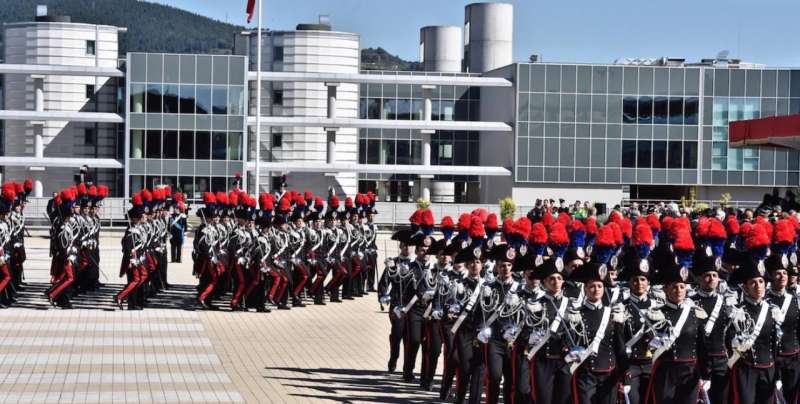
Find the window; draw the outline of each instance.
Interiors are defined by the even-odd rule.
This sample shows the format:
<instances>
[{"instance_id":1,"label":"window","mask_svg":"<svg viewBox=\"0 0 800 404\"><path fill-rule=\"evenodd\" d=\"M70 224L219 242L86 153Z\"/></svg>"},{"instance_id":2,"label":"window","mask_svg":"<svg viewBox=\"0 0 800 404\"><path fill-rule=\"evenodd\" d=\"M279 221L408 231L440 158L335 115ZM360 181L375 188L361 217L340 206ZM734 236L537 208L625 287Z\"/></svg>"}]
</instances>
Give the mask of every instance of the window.
<instances>
[{"instance_id":1,"label":"window","mask_svg":"<svg viewBox=\"0 0 800 404\"><path fill-rule=\"evenodd\" d=\"M210 132L204 131L197 131L195 137L195 158L201 160L206 160L210 159L211 155L210 151L211 147L211 139Z\"/></svg>"},{"instance_id":2,"label":"window","mask_svg":"<svg viewBox=\"0 0 800 404\"><path fill-rule=\"evenodd\" d=\"M673 97L669 99L669 123L676 125L683 125L683 98L677 98Z\"/></svg>"},{"instance_id":3,"label":"window","mask_svg":"<svg viewBox=\"0 0 800 404\"><path fill-rule=\"evenodd\" d=\"M284 58L284 47L280 46L275 46L273 49L273 61L276 62L283 62Z\"/></svg>"},{"instance_id":4,"label":"window","mask_svg":"<svg viewBox=\"0 0 800 404\"><path fill-rule=\"evenodd\" d=\"M638 124L651 124L652 122L653 106L652 97L640 97L638 101Z\"/></svg>"},{"instance_id":5,"label":"window","mask_svg":"<svg viewBox=\"0 0 800 404\"><path fill-rule=\"evenodd\" d=\"M623 97L623 123L637 123L637 107L638 101L636 97ZM580 118L581 112L581 106L579 102L578 107L578 114Z\"/></svg>"},{"instance_id":6,"label":"window","mask_svg":"<svg viewBox=\"0 0 800 404\"><path fill-rule=\"evenodd\" d=\"M225 132L212 132L212 160L225 160L226 156L227 136Z\"/></svg>"},{"instance_id":7,"label":"window","mask_svg":"<svg viewBox=\"0 0 800 404\"><path fill-rule=\"evenodd\" d=\"M453 157L453 145L451 144L440 144L438 148L438 157L441 159L452 159Z\"/></svg>"},{"instance_id":8,"label":"window","mask_svg":"<svg viewBox=\"0 0 800 404\"><path fill-rule=\"evenodd\" d=\"M147 86L146 112L151 113L162 113L162 84L149 83Z\"/></svg>"},{"instance_id":9,"label":"window","mask_svg":"<svg viewBox=\"0 0 800 404\"><path fill-rule=\"evenodd\" d=\"M274 90L272 96L273 94L273 105L277 105L279 106L283 105L283 91L281 90Z\"/></svg>"},{"instance_id":10,"label":"window","mask_svg":"<svg viewBox=\"0 0 800 404\"><path fill-rule=\"evenodd\" d=\"M96 146L97 144L97 132L95 128L85 128L84 131L84 144L88 146Z\"/></svg>"},{"instance_id":11,"label":"window","mask_svg":"<svg viewBox=\"0 0 800 404\"><path fill-rule=\"evenodd\" d=\"M406 165L410 164L411 160L411 153L410 142L406 140L398 140L396 146L397 160L396 164L401 165Z\"/></svg>"},{"instance_id":12,"label":"window","mask_svg":"<svg viewBox=\"0 0 800 404\"><path fill-rule=\"evenodd\" d=\"M227 192L227 188L226 179L225 177L212 177L211 180L211 192Z\"/></svg>"},{"instance_id":13,"label":"window","mask_svg":"<svg viewBox=\"0 0 800 404\"><path fill-rule=\"evenodd\" d=\"M449 100L442 100L440 104L439 115L439 120L444 121L453 121L455 114L455 101Z\"/></svg>"},{"instance_id":14,"label":"window","mask_svg":"<svg viewBox=\"0 0 800 404\"><path fill-rule=\"evenodd\" d=\"M695 97L685 98L684 113L684 125L698 125L699 107L699 99Z\"/></svg>"},{"instance_id":15,"label":"window","mask_svg":"<svg viewBox=\"0 0 800 404\"><path fill-rule=\"evenodd\" d=\"M169 131L165 130L163 133L163 159L177 159L178 155L178 132L173 130Z\"/></svg>"},{"instance_id":16,"label":"window","mask_svg":"<svg viewBox=\"0 0 800 404\"><path fill-rule=\"evenodd\" d=\"M380 164L380 145L381 141L378 139L367 139L367 164Z\"/></svg>"},{"instance_id":17,"label":"window","mask_svg":"<svg viewBox=\"0 0 800 404\"><path fill-rule=\"evenodd\" d=\"M757 148L742 148L743 158L743 170L748 171L755 171L758 169L759 159L759 152Z\"/></svg>"},{"instance_id":18,"label":"window","mask_svg":"<svg viewBox=\"0 0 800 404\"><path fill-rule=\"evenodd\" d=\"M392 139L393 140L387 140L385 139L381 141L380 158L380 164L395 164L396 157L395 154L395 147L396 141Z\"/></svg>"},{"instance_id":19,"label":"window","mask_svg":"<svg viewBox=\"0 0 800 404\"><path fill-rule=\"evenodd\" d=\"M150 158L157 159L161 158L161 130L146 130L145 154L145 158Z\"/></svg>"},{"instance_id":20,"label":"window","mask_svg":"<svg viewBox=\"0 0 800 404\"><path fill-rule=\"evenodd\" d=\"M668 167L666 168L674 169L678 169L682 168L682 161L683 155L682 146L682 142L678 141L668 141L668 153L667 157Z\"/></svg>"},{"instance_id":21,"label":"window","mask_svg":"<svg viewBox=\"0 0 800 404\"><path fill-rule=\"evenodd\" d=\"M86 43L86 55L96 55L96 41L92 40L87 40Z\"/></svg>"},{"instance_id":22,"label":"window","mask_svg":"<svg viewBox=\"0 0 800 404\"><path fill-rule=\"evenodd\" d=\"M696 169L698 156L697 155L697 142L684 142L683 147L683 169Z\"/></svg>"},{"instance_id":23,"label":"window","mask_svg":"<svg viewBox=\"0 0 800 404\"><path fill-rule=\"evenodd\" d=\"M728 97L714 97L713 102L713 126L728 126Z\"/></svg>"},{"instance_id":24,"label":"window","mask_svg":"<svg viewBox=\"0 0 800 404\"><path fill-rule=\"evenodd\" d=\"M667 141L653 141L653 168L667 168Z\"/></svg>"},{"instance_id":25,"label":"window","mask_svg":"<svg viewBox=\"0 0 800 404\"><path fill-rule=\"evenodd\" d=\"M382 119L394 120L397 119L398 109L398 101L395 99L382 99L383 104Z\"/></svg>"},{"instance_id":26,"label":"window","mask_svg":"<svg viewBox=\"0 0 800 404\"><path fill-rule=\"evenodd\" d=\"M196 114L210 114L212 106L211 99L212 101L212 91L210 86L196 86Z\"/></svg>"},{"instance_id":27,"label":"window","mask_svg":"<svg viewBox=\"0 0 800 404\"><path fill-rule=\"evenodd\" d=\"M144 135L142 130L131 130L130 143L130 148L131 158L139 159L143 158L144 140Z\"/></svg>"},{"instance_id":28,"label":"window","mask_svg":"<svg viewBox=\"0 0 800 404\"><path fill-rule=\"evenodd\" d=\"M179 159L194 159L194 132L190 131L180 131L179 134Z\"/></svg>"},{"instance_id":29,"label":"window","mask_svg":"<svg viewBox=\"0 0 800 404\"><path fill-rule=\"evenodd\" d=\"M624 140L622 143L622 167L632 168L636 168L636 141L632 140Z\"/></svg>"},{"instance_id":30,"label":"window","mask_svg":"<svg viewBox=\"0 0 800 404\"><path fill-rule=\"evenodd\" d=\"M397 102L397 119L402 120L411 120L412 116L411 115L412 110L411 105L411 99L398 99Z\"/></svg>"},{"instance_id":31,"label":"window","mask_svg":"<svg viewBox=\"0 0 800 404\"><path fill-rule=\"evenodd\" d=\"M662 125L668 123L668 101L666 97L655 97L654 101L654 105L653 124L657 124Z\"/></svg>"},{"instance_id":32,"label":"window","mask_svg":"<svg viewBox=\"0 0 800 404\"><path fill-rule=\"evenodd\" d=\"M416 100L412 100L412 120L423 120L424 118L424 109L423 100L415 99Z\"/></svg>"},{"instance_id":33,"label":"window","mask_svg":"<svg viewBox=\"0 0 800 404\"><path fill-rule=\"evenodd\" d=\"M224 115L228 113L227 109L228 105L227 98L227 87L223 86L213 86L212 105L212 110L213 114L218 115Z\"/></svg>"},{"instance_id":34,"label":"window","mask_svg":"<svg viewBox=\"0 0 800 404\"><path fill-rule=\"evenodd\" d=\"M199 196L194 193L193 177L179 177L178 184L179 188L187 197L192 198L198 198Z\"/></svg>"},{"instance_id":35,"label":"window","mask_svg":"<svg viewBox=\"0 0 800 404\"><path fill-rule=\"evenodd\" d=\"M276 133L272 133L272 147L274 148L278 147L282 147L282 133L278 132L274 132Z\"/></svg>"},{"instance_id":36,"label":"window","mask_svg":"<svg viewBox=\"0 0 800 404\"><path fill-rule=\"evenodd\" d=\"M652 146L651 141L637 141L637 157L636 164L637 168L651 168L651 152Z\"/></svg>"},{"instance_id":37,"label":"window","mask_svg":"<svg viewBox=\"0 0 800 404\"><path fill-rule=\"evenodd\" d=\"M144 84L131 84L130 104L131 112L136 113L141 113L145 112L145 96L146 88Z\"/></svg>"},{"instance_id":38,"label":"window","mask_svg":"<svg viewBox=\"0 0 800 404\"><path fill-rule=\"evenodd\" d=\"M195 114L195 86L191 85L180 85L179 108L179 112L182 114Z\"/></svg>"},{"instance_id":39,"label":"window","mask_svg":"<svg viewBox=\"0 0 800 404\"><path fill-rule=\"evenodd\" d=\"M242 86L232 86L229 88L228 99L228 115L244 115L244 90Z\"/></svg>"},{"instance_id":40,"label":"window","mask_svg":"<svg viewBox=\"0 0 800 404\"><path fill-rule=\"evenodd\" d=\"M228 160L242 160L242 132L230 132L228 135Z\"/></svg>"},{"instance_id":41,"label":"window","mask_svg":"<svg viewBox=\"0 0 800 404\"><path fill-rule=\"evenodd\" d=\"M93 100L95 95L95 85L94 85L88 84L90 85L86 85L86 91L85 98L90 99L88 100Z\"/></svg>"},{"instance_id":42,"label":"window","mask_svg":"<svg viewBox=\"0 0 800 404\"><path fill-rule=\"evenodd\" d=\"M178 85L173 84L171 85L165 85L164 88L163 105L164 113L171 113L175 114L180 112L179 109L179 89Z\"/></svg>"}]
</instances>

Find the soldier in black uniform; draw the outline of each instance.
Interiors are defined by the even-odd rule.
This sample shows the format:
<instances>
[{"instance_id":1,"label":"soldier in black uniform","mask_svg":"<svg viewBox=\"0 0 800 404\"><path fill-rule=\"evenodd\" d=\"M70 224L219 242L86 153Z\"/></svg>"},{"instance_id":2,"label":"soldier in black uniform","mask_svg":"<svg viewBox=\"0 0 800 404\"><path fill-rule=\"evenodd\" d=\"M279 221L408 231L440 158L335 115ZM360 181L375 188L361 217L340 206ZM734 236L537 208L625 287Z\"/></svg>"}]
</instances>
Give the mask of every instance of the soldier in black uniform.
<instances>
[{"instance_id":1,"label":"soldier in black uniform","mask_svg":"<svg viewBox=\"0 0 800 404\"><path fill-rule=\"evenodd\" d=\"M706 362L703 326L708 317L705 311L687 298L687 282L689 274L688 269L676 263L675 259L670 259L668 255L661 255L653 263L655 271L653 283L663 285L666 296L666 301L660 310L667 321L656 337L650 343L654 362L646 399L647 403L653 404L662 403L692 403L697 400L700 377L699 368L703 368Z\"/></svg>"},{"instance_id":2,"label":"soldier in black uniform","mask_svg":"<svg viewBox=\"0 0 800 404\"><path fill-rule=\"evenodd\" d=\"M623 327L626 344L626 352L628 359L628 367L623 380L626 387L629 404L639 404L644 403L652 368L652 351L649 345L653 332L651 328L658 315L654 309L658 304L650 295L650 262L647 256L641 258L638 252L632 249L627 249L623 261L624 268L620 276L626 280L630 289L629 297L624 303L628 315Z\"/></svg>"},{"instance_id":3,"label":"soldier in black uniform","mask_svg":"<svg viewBox=\"0 0 800 404\"><path fill-rule=\"evenodd\" d=\"M592 261L579 267L569 275L571 280L584 283L586 299L577 311L569 314L570 326L576 335L575 341L580 346L572 347L565 358L573 375L572 383L574 404L612 404L616 402L618 387L618 367L624 368L624 345L622 327L624 316L624 308L620 307L613 308L603 305L603 295L606 287L607 269L605 264Z\"/></svg>"},{"instance_id":4,"label":"soldier in black uniform","mask_svg":"<svg viewBox=\"0 0 800 404\"><path fill-rule=\"evenodd\" d=\"M729 283L740 286L743 292L742 302L731 313L733 328L731 345L732 355L728 362L731 369L729 398L735 403L746 404L760 404L772 402L775 392L775 361L774 350L777 344L780 327L776 320L780 309L765 302L765 269L751 260L745 260L731 276Z\"/></svg>"},{"instance_id":5,"label":"soldier in black uniform","mask_svg":"<svg viewBox=\"0 0 800 404\"><path fill-rule=\"evenodd\" d=\"M414 369L418 352L422 343L423 315L428 303L424 298L428 292L423 286L424 278L428 276L429 266L427 258L428 250L433 241L431 237L420 232L411 237L410 243L415 246L415 259L408 265L412 277L410 285L404 292L404 299L405 305L401 311L405 320L404 351L405 349L403 376L405 382L412 382L414 378Z\"/></svg>"},{"instance_id":6,"label":"soldier in black uniform","mask_svg":"<svg viewBox=\"0 0 800 404\"><path fill-rule=\"evenodd\" d=\"M549 259L533 270L533 276L541 281L545 292L538 300L546 316L546 320L543 324L546 328L540 338L546 338L540 347L536 347L540 341L536 340L529 349L536 349L530 363L532 379L533 400L538 403L568 404L571 400L571 382L572 376L564 360L565 355L570 347L570 336L566 335L568 326L565 316L573 303L570 298L564 295L563 290L564 283L563 264L556 259Z\"/></svg>"},{"instance_id":7,"label":"soldier in black uniform","mask_svg":"<svg viewBox=\"0 0 800 404\"><path fill-rule=\"evenodd\" d=\"M403 340L405 329L405 321L402 311L404 304L405 290L414 287L410 284L411 274L409 267L412 257L410 241L411 230L405 229L393 234L391 238L399 242L400 253L396 258L386 258L386 265L378 285L378 293L381 306L388 305L388 312L391 328L389 337L390 347L390 355L387 367L389 373L394 372L400 353L400 345Z\"/></svg>"},{"instance_id":8,"label":"soldier in black uniform","mask_svg":"<svg viewBox=\"0 0 800 404\"><path fill-rule=\"evenodd\" d=\"M781 337L777 345L775 363L776 361L776 379L782 382L782 394L786 403L796 403L798 399L798 392L800 381L800 347L798 343L798 334L800 330L798 323L800 312L798 308L798 298L787 290L790 275L796 275L795 266L797 259L793 252L788 255L775 253L766 260L765 264L770 277L770 286L766 294L766 300L780 310L781 319L780 332Z\"/></svg>"},{"instance_id":9,"label":"soldier in black uniform","mask_svg":"<svg viewBox=\"0 0 800 404\"><path fill-rule=\"evenodd\" d=\"M721 290L719 273L721 269L721 259L707 253L701 249L695 253L692 270L697 286L695 292L690 296L696 305L704 309L709 317L703 325L704 349L707 359L704 367L700 368L701 374L701 379L710 381L710 386L707 392L708 397L711 403L721 403L726 402L726 393L728 382L728 354L725 344L727 331L730 324L729 314L737 299L735 293L727 289Z\"/></svg>"},{"instance_id":10,"label":"soldier in black uniform","mask_svg":"<svg viewBox=\"0 0 800 404\"><path fill-rule=\"evenodd\" d=\"M456 240L451 240L445 235L445 242L450 241L444 248L444 254L452 257L453 264L450 270L443 274L448 281L448 289L446 294L442 296L442 308L443 316L439 323L440 333L444 347L444 367L440 390L440 400L446 400L450 397L452 386L458 366L458 358L455 347L455 334L451 331L461 307L458 292L458 285L468 276L468 272L465 260L457 260L458 254L461 250L461 243Z\"/></svg>"},{"instance_id":11,"label":"soldier in black uniform","mask_svg":"<svg viewBox=\"0 0 800 404\"><path fill-rule=\"evenodd\" d=\"M457 287L458 310L451 309L451 314L457 316L451 331L454 335L454 345L458 363L457 393L455 403L462 404L465 400L469 391L469 403L474 404L480 403L484 378L484 371L483 354L480 344L475 338L482 315L478 300L483 290L484 280L481 276L483 265L480 257L481 249L468 246L456 255L455 262L465 262L467 270L467 276L462 279Z\"/></svg>"}]
</instances>

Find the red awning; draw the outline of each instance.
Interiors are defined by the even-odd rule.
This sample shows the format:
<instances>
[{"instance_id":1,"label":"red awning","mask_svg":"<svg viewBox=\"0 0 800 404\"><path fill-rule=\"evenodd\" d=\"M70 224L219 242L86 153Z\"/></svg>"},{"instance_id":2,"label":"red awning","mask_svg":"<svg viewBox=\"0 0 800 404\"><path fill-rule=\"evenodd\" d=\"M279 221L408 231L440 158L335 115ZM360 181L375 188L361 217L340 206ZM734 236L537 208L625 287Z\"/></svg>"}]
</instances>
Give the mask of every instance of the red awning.
<instances>
[{"instance_id":1,"label":"red awning","mask_svg":"<svg viewBox=\"0 0 800 404\"><path fill-rule=\"evenodd\" d=\"M800 150L800 115L794 115L730 122L729 127L729 144L732 146L769 146L796 149Z\"/></svg>"}]
</instances>

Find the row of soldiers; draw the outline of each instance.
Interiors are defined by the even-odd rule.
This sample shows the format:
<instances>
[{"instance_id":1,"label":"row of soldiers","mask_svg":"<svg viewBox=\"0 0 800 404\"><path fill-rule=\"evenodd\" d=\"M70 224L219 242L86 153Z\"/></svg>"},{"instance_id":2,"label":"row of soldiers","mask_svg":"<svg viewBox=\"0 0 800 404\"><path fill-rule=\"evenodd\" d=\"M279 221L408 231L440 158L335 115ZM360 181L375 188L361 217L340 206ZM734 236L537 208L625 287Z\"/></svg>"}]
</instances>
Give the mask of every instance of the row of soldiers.
<instances>
[{"instance_id":1,"label":"row of soldiers","mask_svg":"<svg viewBox=\"0 0 800 404\"><path fill-rule=\"evenodd\" d=\"M7 182L0 187L0 308L5 308L16 302L18 293L24 289L24 263L26 256L24 241L25 235L25 224L24 209L27 204L27 198L33 187L33 182L29 179L21 183Z\"/></svg>"},{"instance_id":2,"label":"row of soldiers","mask_svg":"<svg viewBox=\"0 0 800 404\"><path fill-rule=\"evenodd\" d=\"M480 209L457 218L444 217L438 227L443 237L433 238L435 224L431 210L418 210L411 218L411 226L392 235L400 247L399 256L388 258L378 286L381 306L387 305L391 327L388 371L394 372L403 346L403 380L414 383L417 354L422 351L419 386L432 391L438 361L444 359L439 398L460 403L498 402L501 393L505 403L763 403L772 402L797 403L800 386L800 337L797 276L798 223L795 212L761 211L756 217L737 217L733 211L713 210L692 215L651 209L647 215L630 215L614 210L602 223L594 216L579 218L546 210L515 220L507 218L500 227L496 215Z\"/></svg>"},{"instance_id":3,"label":"row of soldiers","mask_svg":"<svg viewBox=\"0 0 800 404\"><path fill-rule=\"evenodd\" d=\"M279 194L262 193L255 198L236 188L228 193L205 193L203 200L205 206L197 211L202 223L195 233L193 254L195 275L199 278L197 304L204 308L215 308L213 302L230 293L230 309L235 310L255 309L260 312L270 311L270 305L282 310L305 306L303 296L312 298L315 305L324 305L327 296L332 303L352 299L373 291L376 280L377 236L375 197L371 192L346 198L343 207L339 198L331 193L326 202L309 192L284 191Z\"/></svg>"}]
</instances>

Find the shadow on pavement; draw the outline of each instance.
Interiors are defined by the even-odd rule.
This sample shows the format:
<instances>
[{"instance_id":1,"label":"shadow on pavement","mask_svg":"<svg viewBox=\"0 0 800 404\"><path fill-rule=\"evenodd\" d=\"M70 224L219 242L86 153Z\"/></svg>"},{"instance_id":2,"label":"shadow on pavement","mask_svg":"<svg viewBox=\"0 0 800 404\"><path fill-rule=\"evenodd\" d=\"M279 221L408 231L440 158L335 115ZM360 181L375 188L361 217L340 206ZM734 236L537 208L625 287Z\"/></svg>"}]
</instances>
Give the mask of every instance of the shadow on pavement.
<instances>
[{"instance_id":1,"label":"shadow on pavement","mask_svg":"<svg viewBox=\"0 0 800 404\"><path fill-rule=\"evenodd\" d=\"M193 285L173 285L153 296L148 298L146 308L185 310L192 310L197 309L194 300L197 291ZM113 297L125 286L118 284L104 285L93 291L80 293L70 298L74 309L91 309L112 311L119 309L113 302ZM57 309L50 305L48 300L44 293L51 285L43 282L34 283L29 281L22 290L18 291L17 301L12 307L40 310Z\"/></svg>"},{"instance_id":2,"label":"shadow on pavement","mask_svg":"<svg viewBox=\"0 0 800 404\"><path fill-rule=\"evenodd\" d=\"M421 391L417 383L403 383L401 371L390 374L384 371L370 370L325 368L309 369L286 367L268 367L264 369L271 372L288 372L301 374L296 376L265 376L265 379L280 380L284 386L299 389L316 390L318 394L289 393L292 397L322 399L345 403L365 402L384 403L428 403L438 401L438 392L427 392ZM438 387L439 382L437 378L433 384Z\"/></svg>"}]
</instances>

